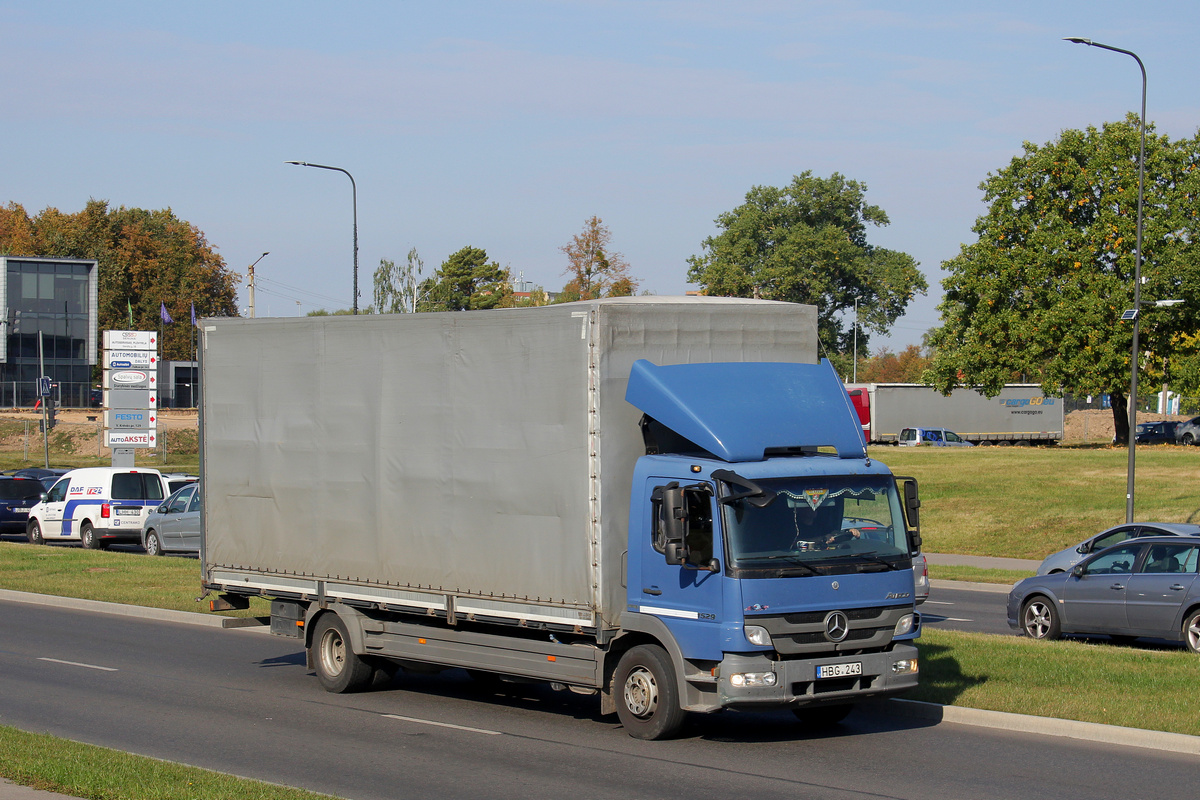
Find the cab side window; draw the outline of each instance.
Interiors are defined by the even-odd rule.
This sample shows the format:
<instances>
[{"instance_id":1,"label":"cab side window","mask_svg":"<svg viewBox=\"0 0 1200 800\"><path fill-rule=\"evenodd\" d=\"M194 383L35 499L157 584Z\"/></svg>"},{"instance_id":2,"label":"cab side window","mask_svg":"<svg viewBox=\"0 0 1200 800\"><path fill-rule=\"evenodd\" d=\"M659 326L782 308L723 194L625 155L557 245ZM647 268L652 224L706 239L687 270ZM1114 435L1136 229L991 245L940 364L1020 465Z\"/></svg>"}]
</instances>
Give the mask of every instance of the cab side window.
<instances>
[{"instance_id":1,"label":"cab side window","mask_svg":"<svg viewBox=\"0 0 1200 800\"><path fill-rule=\"evenodd\" d=\"M684 492L687 512L687 525L685 537L688 553L688 563L694 565L706 565L713 557L713 525L711 496L706 492L688 490Z\"/></svg>"}]
</instances>

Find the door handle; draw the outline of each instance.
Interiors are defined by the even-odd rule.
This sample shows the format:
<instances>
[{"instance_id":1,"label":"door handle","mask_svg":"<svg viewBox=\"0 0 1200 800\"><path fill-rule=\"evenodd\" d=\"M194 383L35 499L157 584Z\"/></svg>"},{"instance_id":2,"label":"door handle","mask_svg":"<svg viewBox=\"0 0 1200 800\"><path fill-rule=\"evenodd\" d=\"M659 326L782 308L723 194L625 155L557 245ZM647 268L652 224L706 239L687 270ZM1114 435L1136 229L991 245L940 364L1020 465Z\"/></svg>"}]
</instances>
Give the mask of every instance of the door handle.
<instances>
[{"instance_id":1,"label":"door handle","mask_svg":"<svg viewBox=\"0 0 1200 800\"><path fill-rule=\"evenodd\" d=\"M646 588L643 588L642 592L649 595L658 596L662 594L662 590L656 587L650 587Z\"/></svg>"},{"instance_id":2,"label":"door handle","mask_svg":"<svg viewBox=\"0 0 1200 800\"><path fill-rule=\"evenodd\" d=\"M1180 591L1185 589L1185 586L1181 584L1175 584L1169 587L1173 591Z\"/></svg>"},{"instance_id":3,"label":"door handle","mask_svg":"<svg viewBox=\"0 0 1200 800\"><path fill-rule=\"evenodd\" d=\"M1126 587L1122 584L1116 583L1118 584L1113 584L1110 588L1114 590L1124 590L1125 588Z\"/></svg>"}]
</instances>

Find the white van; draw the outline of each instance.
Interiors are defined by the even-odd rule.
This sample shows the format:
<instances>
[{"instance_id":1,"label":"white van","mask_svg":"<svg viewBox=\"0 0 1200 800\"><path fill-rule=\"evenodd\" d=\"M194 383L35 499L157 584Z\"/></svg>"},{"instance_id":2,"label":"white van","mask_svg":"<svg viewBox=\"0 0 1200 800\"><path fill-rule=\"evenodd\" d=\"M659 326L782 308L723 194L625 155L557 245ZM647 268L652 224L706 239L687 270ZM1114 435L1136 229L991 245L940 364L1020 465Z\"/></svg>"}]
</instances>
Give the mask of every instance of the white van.
<instances>
[{"instance_id":1,"label":"white van","mask_svg":"<svg viewBox=\"0 0 1200 800\"><path fill-rule=\"evenodd\" d=\"M140 543L141 531L146 517L167 497L166 482L157 469L94 467L72 470L58 480L29 511L27 533L28 541L35 544L63 541L80 541L85 548L100 549L117 542Z\"/></svg>"}]
</instances>

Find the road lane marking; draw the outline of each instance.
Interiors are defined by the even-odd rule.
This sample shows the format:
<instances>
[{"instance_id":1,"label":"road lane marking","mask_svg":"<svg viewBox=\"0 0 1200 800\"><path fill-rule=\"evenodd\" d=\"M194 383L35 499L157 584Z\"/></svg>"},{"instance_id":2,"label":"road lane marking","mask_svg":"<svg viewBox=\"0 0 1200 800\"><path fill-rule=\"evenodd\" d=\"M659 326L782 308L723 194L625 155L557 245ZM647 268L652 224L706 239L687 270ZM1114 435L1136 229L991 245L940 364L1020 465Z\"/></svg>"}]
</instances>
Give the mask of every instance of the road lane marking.
<instances>
[{"instance_id":1,"label":"road lane marking","mask_svg":"<svg viewBox=\"0 0 1200 800\"><path fill-rule=\"evenodd\" d=\"M383 717L386 718L433 726L441 727L487 735L502 735L502 732L475 728L440 722L384 713Z\"/></svg>"},{"instance_id":2,"label":"road lane marking","mask_svg":"<svg viewBox=\"0 0 1200 800\"><path fill-rule=\"evenodd\" d=\"M104 671L120 671L116 668L107 667L83 663L44 657L39 657L37 660L97 670Z\"/></svg>"}]
</instances>

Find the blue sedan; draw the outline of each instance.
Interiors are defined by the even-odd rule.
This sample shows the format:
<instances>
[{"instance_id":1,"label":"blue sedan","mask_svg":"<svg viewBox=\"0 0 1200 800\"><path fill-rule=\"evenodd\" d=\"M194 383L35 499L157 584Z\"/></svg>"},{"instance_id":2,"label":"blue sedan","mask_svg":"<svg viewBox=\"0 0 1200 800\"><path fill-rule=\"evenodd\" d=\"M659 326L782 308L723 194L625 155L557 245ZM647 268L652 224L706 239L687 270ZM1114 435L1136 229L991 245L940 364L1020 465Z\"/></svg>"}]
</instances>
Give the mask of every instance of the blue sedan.
<instances>
[{"instance_id":1,"label":"blue sedan","mask_svg":"<svg viewBox=\"0 0 1200 800\"><path fill-rule=\"evenodd\" d=\"M1197 578L1200 561L1200 537L1147 537L1128 540L1088 556L1069 571L1036 576L1019 581L1010 592L1007 607L1008 624L1035 639L1056 639L1065 634L1104 634L1116 638L1148 637L1183 642L1193 652L1200 653L1200 582Z\"/></svg>"},{"instance_id":2,"label":"blue sedan","mask_svg":"<svg viewBox=\"0 0 1200 800\"><path fill-rule=\"evenodd\" d=\"M11 533L24 534L27 523L29 509L40 501L42 492L46 490L40 481L34 478L7 476L0 476L0 533Z\"/></svg>"}]
</instances>

